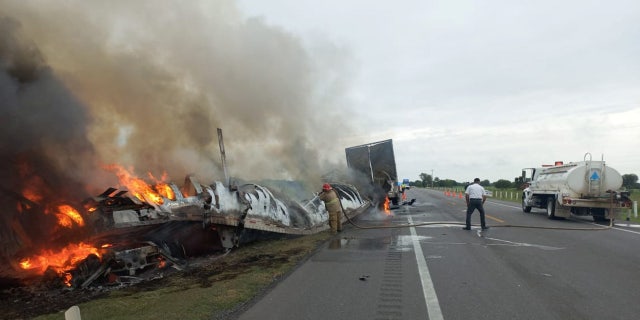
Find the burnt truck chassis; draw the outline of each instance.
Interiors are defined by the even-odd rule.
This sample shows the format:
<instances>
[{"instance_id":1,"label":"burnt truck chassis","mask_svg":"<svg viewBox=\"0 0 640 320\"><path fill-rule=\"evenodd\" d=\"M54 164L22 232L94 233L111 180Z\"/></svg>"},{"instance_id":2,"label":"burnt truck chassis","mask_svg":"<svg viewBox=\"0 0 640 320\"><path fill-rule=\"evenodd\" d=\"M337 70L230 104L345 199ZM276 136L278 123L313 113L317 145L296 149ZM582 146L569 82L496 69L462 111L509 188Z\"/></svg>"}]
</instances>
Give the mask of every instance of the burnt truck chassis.
<instances>
[{"instance_id":1,"label":"burnt truck chassis","mask_svg":"<svg viewBox=\"0 0 640 320\"><path fill-rule=\"evenodd\" d=\"M329 229L326 220L301 226L284 223L264 213L287 215L291 207L287 207L266 188L252 184L222 189L220 183L202 187L190 176L185 181L191 188L186 191L190 196L172 200L166 199L162 206L155 205L140 201L136 198L126 196L127 191L109 188L99 195L84 202L85 207L94 209L88 216L93 220L97 235L91 241L98 244L117 243L101 249L100 256L91 255L78 264L72 272L71 288L85 288L93 284L116 283L122 284L142 281L134 275L153 269L170 267L180 270L185 268L190 254L184 243L196 233L206 234L200 245L214 251L229 251L243 243L275 234L298 235L310 235ZM345 208L342 220L353 218L367 209L370 205L368 201L363 201L355 187L343 184L332 184ZM304 205L299 205L298 210L323 214L324 204L316 196ZM181 229L190 229L182 239L171 236ZM170 185L181 195L186 190ZM117 239L127 239L125 243L119 243ZM252 214L262 209L263 214Z\"/></svg>"}]
</instances>

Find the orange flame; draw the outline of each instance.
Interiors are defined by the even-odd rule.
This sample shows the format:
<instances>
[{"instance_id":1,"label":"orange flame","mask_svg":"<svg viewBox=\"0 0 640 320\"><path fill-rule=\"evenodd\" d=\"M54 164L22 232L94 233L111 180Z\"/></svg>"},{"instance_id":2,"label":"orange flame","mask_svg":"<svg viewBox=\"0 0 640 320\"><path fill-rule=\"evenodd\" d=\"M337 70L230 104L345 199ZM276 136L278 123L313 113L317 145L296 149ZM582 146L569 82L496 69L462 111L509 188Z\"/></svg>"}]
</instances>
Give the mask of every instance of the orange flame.
<instances>
[{"instance_id":1,"label":"orange flame","mask_svg":"<svg viewBox=\"0 0 640 320\"><path fill-rule=\"evenodd\" d=\"M171 200L175 200L176 199L174 191L171 188L168 184L160 182L155 187L159 194Z\"/></svg>"},{"instance_id":2,"label":"orange flame","mask_svg":"<svg viewBox=\"0 0 640 320\"><path fill-rule=\"evenodd\" d=\"M158 179L154 177L151 173L148 173L149 178L153 180L155 184L154 188L159 194L171 200L176 200L176 198L175 194L173 190L170 186L170 185L164 182L168 180L168 175L165 171L160 179Z\"/></svg>"},{"instance_id":3,"label":"orange flame","mask_svg":"<svg viewBox=\"0 0 640 320\"><path fill-rule=\"evenodd\" d=\"M160 194L153 188L143 180L135 176L124 168L118 165L113 164L113 165L106 166L107 169L113 171L118 176L120 183L124 186L136 197L140 200L154 203L159 205L164 203L164 201L161 194Z\"/></svg>"},{"instance_id":4,"label":"orange flame","mask_svg":"<svg viewBox=\"0 0 640 320\"><path fill-rule=\"evenodd\" d=\"M71 275L67 272L74 268L81 261L91 254L94 254L99 257L101 256L97 248L81 242L77 244L71 244L57 252L50 250L44 250L39 254L22 260L18 263L22 269L36 272L38 274L44 274L47 269L52 269L62 276L66 279L65 283L70 286Z\"/></svg>"},{"instance_id":5,"label":"orange flame","mask_svg":"<svg viewBox=\"0 0 640 320\"><path fill-rule=\"evenodd\" d=\"M162 268L166 267L167 264L165 260L161 257L159 257L158 260L158 268L162 269Z\"/></svg>"},{"instance_id":6,"label":"orange flame","mask_svg":"<svg viewBox=\"0 0 640 320\"><path fill-rule=\"evenodd\" d=\"M63 227L68 228L72 228L73 224L71 218L63 214L59 213L57 213L56 216L58 219L58 224Z\"/></svg>"},{"instance_id":7,"label":"orange flame","mask_svg":"<svg viewBox=\"0 0 640 320\"><path fill-rule=\"evenodd\" d=\"M383 205L383 207L385 214L389 215L391 214L390 205L390 201L388 197L389 196L387 196Z\"/></svg>"},{"instance_id":8,"label":"orange flame","mask_svg":"<svg viewBox=\"0 0 640 320\"><path fill-rule=\"evenodd\" d=\"M22 193L23 197L33 202L38 203L43 199L43 198L42 194L33 188L25 188Z\"/></svg>"},{"instance_id":9,"label":"orange flame","mask_svg":"<svg viewBox=\"0 0 640 320\"><path fill-rule=\"evenodd\" d=\"M82 217L77 210L72 207L68 205L60 205L58 207L59 213L55 214L58 218L58 222L61 226L69 228L73 227L72 221L80 226L84 226L84 221Z\"/></svg>"},{"instance_id":10,"label":"orange flame","mask_svg":"<svg viewBox=\"0 0 640 320\"><path fill-rule=\"evenodd\" d=\"M43 199L44 197L41 192L38 191L36 187L30 185L29 187L24 187L26 188L22 190L22 196L32 202L36 203L40 203ZM17 208L18 208L18 212L23 212L23 209L31 209L30 205L26 203L18 203Z\"/></svg>"}]
</instances>

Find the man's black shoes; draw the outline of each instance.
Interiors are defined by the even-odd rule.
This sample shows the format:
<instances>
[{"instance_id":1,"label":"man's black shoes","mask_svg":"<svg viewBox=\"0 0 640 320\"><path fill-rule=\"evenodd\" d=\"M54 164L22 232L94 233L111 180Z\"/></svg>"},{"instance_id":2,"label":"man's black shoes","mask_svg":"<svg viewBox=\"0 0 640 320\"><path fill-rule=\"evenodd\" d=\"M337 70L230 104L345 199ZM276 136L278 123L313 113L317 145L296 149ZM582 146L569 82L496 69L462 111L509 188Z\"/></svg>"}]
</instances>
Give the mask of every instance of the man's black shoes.
<instances>
[{"instance_id":1,"label":"man's black shoes","mask_svg":"<svg viewBox=\"0 0 640 320\"><path fill-rule=\"evenodd\" d=\"M466 230L471 230L471 228L469 227L464 227L461 229Z\"/></svg>"},{"instance_id":2,"label":"man's black shoes","mask_svg":"<svg viewBox=\"0 0 640 320\"><path fill-rule=\"evenodd\" d=\"M481 228L482 230L486 230L490 228L486 226Z\"/></svg>"}]
</instances>

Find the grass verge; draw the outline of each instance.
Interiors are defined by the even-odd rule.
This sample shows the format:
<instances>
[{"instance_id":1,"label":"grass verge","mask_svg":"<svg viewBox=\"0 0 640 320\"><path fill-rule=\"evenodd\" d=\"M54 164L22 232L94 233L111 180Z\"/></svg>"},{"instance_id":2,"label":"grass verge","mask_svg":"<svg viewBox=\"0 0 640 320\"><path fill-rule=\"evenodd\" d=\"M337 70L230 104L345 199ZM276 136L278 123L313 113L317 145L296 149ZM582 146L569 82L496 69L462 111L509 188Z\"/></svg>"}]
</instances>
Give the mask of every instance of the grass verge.
<instances>
[{"instance_id":1,"label":"grass verge","mask_svg":"<svg viewBox=\"0 0 640 320\"><path fill-rule=\"evenodd\" d=\"M208 265L192 268L165 278L154 280L150 282L112 291L105 297L79 304L82 320L103 319L135 320L150 319L223 319L289 273L331 236L329 232L322 232L314 235L291 238L263 241L243 246ZM64 310L57 313L40 316L34 319L43 320L64 319Z\"/></svg>"}]
</instances>

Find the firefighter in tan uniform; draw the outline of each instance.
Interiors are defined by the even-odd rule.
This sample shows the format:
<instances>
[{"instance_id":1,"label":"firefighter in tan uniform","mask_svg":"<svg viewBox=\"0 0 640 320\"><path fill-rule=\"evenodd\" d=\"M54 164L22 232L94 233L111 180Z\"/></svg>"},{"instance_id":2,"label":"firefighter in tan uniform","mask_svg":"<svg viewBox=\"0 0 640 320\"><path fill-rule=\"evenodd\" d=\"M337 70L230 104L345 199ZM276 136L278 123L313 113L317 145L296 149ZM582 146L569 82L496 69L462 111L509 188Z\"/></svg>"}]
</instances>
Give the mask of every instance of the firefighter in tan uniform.
<instances>
[{"instance_id":1,"label":"firefighter in tan uniform","mask_svg":"<svg viewBox=\"0 0 640 320\"><path fill-rule=\"evenodd\" d=\"M336 233L342 231L342 225L340 220L342 213L342 207L340 201L336 192L328 183L325 183L322 188L323 190L319 195L319 197L325 204L326 209L329 214L329 221L332 233Z\"/></svg>"}]
</instances>

